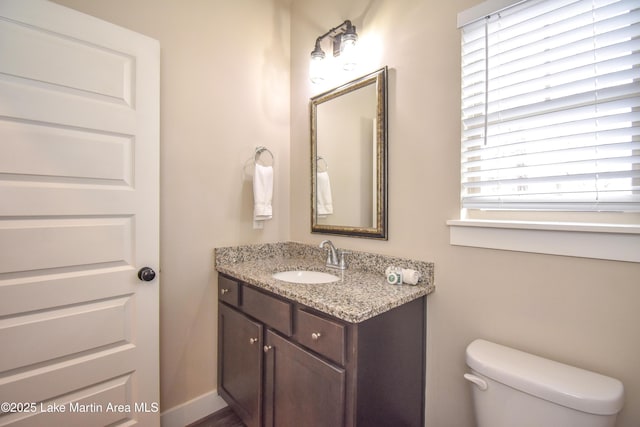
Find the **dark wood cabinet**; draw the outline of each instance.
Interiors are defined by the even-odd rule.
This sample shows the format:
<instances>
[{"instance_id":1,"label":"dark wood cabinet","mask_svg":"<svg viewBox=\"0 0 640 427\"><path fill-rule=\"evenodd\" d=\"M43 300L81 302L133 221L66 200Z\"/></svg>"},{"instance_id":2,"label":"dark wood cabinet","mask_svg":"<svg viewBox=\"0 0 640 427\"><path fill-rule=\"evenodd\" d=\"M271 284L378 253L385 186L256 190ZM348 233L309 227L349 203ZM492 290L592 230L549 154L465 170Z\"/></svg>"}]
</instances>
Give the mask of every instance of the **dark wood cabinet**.
<instances>
[{"instance_id":1,"label":"dark wood cabinet","mask_svg":"<svg viewBox=\"0 0 640 427\"><path fill-rule=\"evenodd\" d=\"M238 307L240 303L239 294L239 284L235 281L231 279L224 276L220 275L218 284L219 292L219 300L224 302L235 307Z\"/></svg>"},{"instance_id":2,"label":"dark wood cabinet","mask_svg":"<svg viewBox=\"0 0 640 427\"><path fill-rule=\"evenodd\" d=\"M271 331L267 331L265 353L265 398L264 427L296 427L303 426L334 427L344 425L345 397L345 370L323 360L301 347L283 338Z\"/></svg>"},{"instance_id":3,"label":"dark wood cabinet","mask_svg":"<svg viewBox=\"0 0 640 427\"><path fill-rule=\"evenodd\" d=\"M263 366L262 359L263 325L250 319L241 313L220 303L219 308L219 336L218 389L219 393L248 427L260 427L262 416L262 386Z\"/></svg>"},{"instance_id":4,"label":"dark wood cabinet","mask_svg":"<svg viewBox=\"0 0 640 427\"><path fill-rule=\"evenodd\" d=\"M360 323L349 323L225 276L220 275L223 289L234 289L223 293L227 297L232 294L233 298L220 298L219 308L218 365L218 388L221 395L247 426L282 427L356 427L384 427L391 426L422 427L424 423L425 323L425 297L419 298Z\"/></svg>"}]
</instances>

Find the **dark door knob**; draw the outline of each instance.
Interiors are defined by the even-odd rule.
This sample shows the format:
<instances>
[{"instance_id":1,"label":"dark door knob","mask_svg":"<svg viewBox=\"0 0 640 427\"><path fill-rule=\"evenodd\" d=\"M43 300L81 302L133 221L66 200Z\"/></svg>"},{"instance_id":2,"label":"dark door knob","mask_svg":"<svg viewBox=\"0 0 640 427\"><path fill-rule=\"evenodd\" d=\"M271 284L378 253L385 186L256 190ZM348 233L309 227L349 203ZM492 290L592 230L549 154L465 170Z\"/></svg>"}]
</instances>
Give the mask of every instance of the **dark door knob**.
<instances>
[{"instance_id":1,"label":"dark door knob","mask_svg":"<svg viewBox=\"0 0 640 427\"><path fill-rule=\"evenodd\" d=\"M154 270L152 268L148 267L142 267L138 272L138 278L142 281L149 282L153 280L155 278L156 274Z\"/></svg>"}]
</instances>

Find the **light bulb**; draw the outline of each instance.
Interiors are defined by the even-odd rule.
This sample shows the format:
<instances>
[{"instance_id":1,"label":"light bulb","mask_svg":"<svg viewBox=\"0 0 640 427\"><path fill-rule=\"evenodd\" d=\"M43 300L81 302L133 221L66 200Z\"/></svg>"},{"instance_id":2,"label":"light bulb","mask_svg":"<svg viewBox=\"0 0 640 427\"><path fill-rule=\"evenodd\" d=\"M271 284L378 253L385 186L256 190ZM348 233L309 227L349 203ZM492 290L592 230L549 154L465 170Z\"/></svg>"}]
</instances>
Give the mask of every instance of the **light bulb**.
<instances>
[{"instance_id":1,"label":"light bulb","mask_svg":"<svg viewBox=\"0 0 640 427\"><path fill-rule=\"evenodd\" d=\"M310 68L309 67L310 79L313 84L320 83L324 81L324 75L325 69L324 62L325 55L324 51L320 47L318 40L314 49L311 53Z\"/></svg>"},{"instance_id":2,"label":"light bulb","mask_svg":"<svg viewBox=\"0 0 640 427\"><path fill-rule=\"evenodd\" d=\"M340 58L343 64L343 69L348 71L352 71L357 66L356 49L357 35L353 32L348 32L342 35L341 46Z\"/></svg>"}]
</instances>

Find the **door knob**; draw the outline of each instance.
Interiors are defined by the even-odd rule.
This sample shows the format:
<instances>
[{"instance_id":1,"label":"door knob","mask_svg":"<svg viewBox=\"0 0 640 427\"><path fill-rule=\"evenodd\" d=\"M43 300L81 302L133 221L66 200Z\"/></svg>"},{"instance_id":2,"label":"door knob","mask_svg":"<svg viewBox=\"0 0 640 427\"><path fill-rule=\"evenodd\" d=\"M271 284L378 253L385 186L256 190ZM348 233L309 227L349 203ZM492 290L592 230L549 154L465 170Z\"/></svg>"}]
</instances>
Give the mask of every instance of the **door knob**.
<instances>
[{"instance_id":1,"label":"door knob","mask_svg":"<svg viewBox=\"0 0 640 427\"><path fill-rule=\"evenodd\" d=\"M138 272L138 278L142 281L149 282L153 280L155 278L156 274L154 270L152 268L148 267L142 267Z\"/></svg>"}]
</instances>

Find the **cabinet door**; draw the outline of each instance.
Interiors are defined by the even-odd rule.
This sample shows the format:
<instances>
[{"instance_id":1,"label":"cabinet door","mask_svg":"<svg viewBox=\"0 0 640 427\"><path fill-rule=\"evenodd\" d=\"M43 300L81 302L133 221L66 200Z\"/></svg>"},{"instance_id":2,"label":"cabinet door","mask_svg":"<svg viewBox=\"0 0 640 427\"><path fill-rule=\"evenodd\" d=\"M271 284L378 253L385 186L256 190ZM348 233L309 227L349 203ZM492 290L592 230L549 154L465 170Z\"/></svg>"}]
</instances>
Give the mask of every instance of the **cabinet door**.
<instances>
[{"instance_id":1,"label":"cabinet door","mask_svg":"<svg viewBox=\"0 0 640 427\"><path fill-rule=\"evenodd\" d=\"M337 427L344 426L345 400L345 371L323 360L268 330L266 334L265 357L265 427Z\"/></svg>"},{"instance_id":2,"label":"cabinet door","mask_svg":"<svg viewBox=\"0 0 640 427\"><path fill-rule=\"evenodd\" d=\"M251 320L239 312L223 304L219 304L218 365L218 389L220 394L248 427L259 427L262 413L262 342L263 326Z\"/></svg>"}]
</instances>

